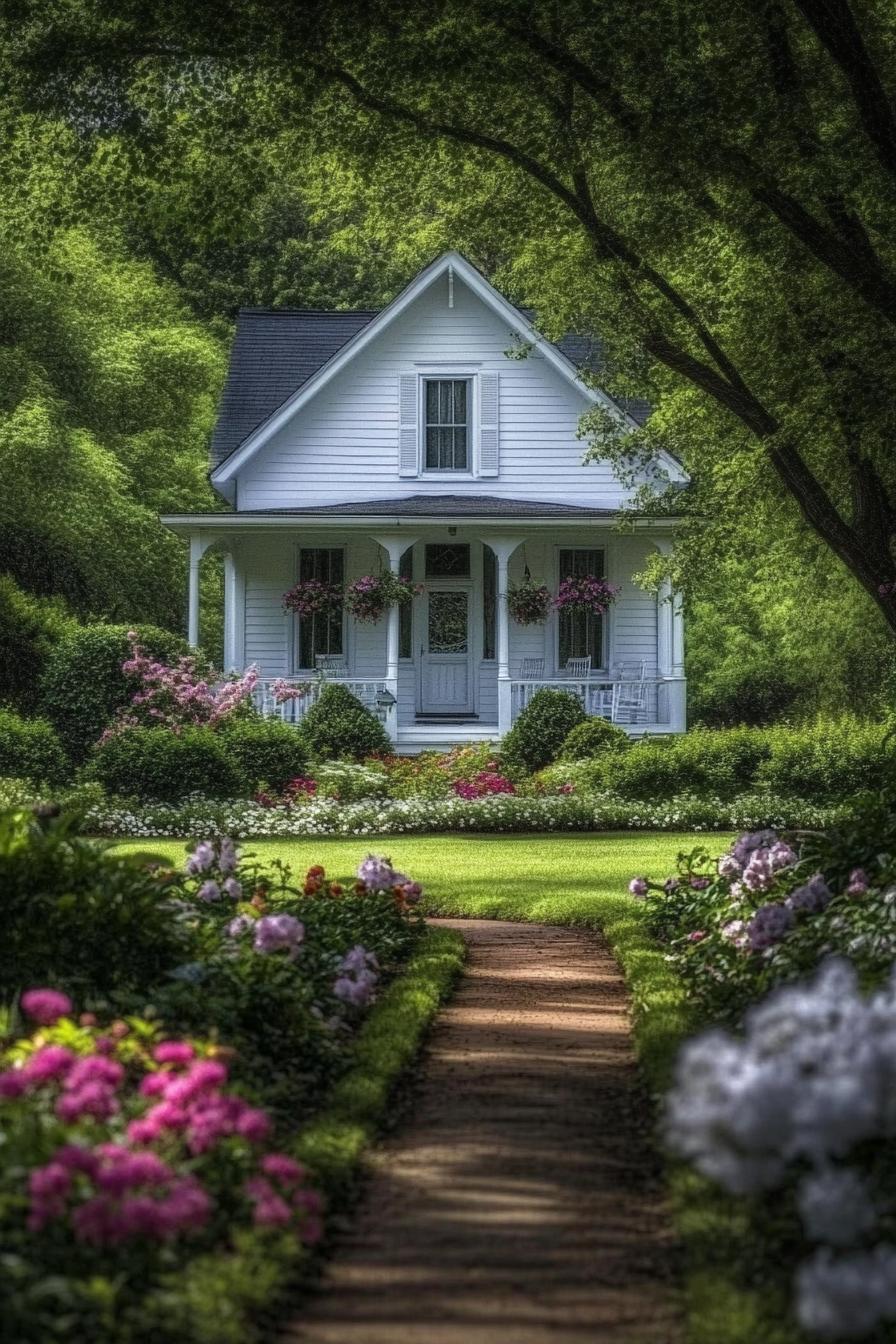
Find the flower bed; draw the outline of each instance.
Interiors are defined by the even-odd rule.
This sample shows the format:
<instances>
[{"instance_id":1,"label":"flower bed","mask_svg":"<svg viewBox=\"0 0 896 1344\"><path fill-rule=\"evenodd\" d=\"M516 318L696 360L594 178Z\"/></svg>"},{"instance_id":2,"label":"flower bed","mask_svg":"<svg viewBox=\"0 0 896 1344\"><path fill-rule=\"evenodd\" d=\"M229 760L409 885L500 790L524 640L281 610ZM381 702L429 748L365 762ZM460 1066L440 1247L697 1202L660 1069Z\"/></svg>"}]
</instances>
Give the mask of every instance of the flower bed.
<instances>
[{"instance_id":1,"label":"flower bed","mask_svg":"<svg viewBox=\"0 0 896 1344\"><path fill-rule=\"evenodd\" d=\"M681 796L662 803L635 803L604 794L539 797L499 793L467 800L456 796L371 800L354 803L315 797L292 806L268 806L242 800L222 803L197 797L178 806L162 804L136 807L110 802L90 806L84 823L94 834L143 838L230 834L246 838L312 835L347 835L364 836L462 831L485 832L644 830L731 830L772 825L820 828L835 823L845 809L759 795L746 795L730 800Z\"/></svg>"},{"instance_id":2,"label":"flower bed","mask_svg":"<svg viewBox=\"0 0 896 1344\"><path fill-rule=\"evenodd\" d=\"M189 1343L255 1339L254 1317L302 1270L302 1249L320 1238L322 1202L313 1177L294 1154L302 1120L313 1122L308 1147L322 1157L319 1115L348 1084L347 1066L355 1059L355 1096L374 1084L382 1105L353 1120L354 1137L370 1135L395 1078L459 965L458 940L443 938L436 957L412 912L421 889L384 859L370 855L351 882L335 882L318 866L295 885L287 868L260 869L227 839L199 843L180 874L156 870L157 899L181 931L169 948L173 960L159 979L117 981L111 967L106 990L97 996L82 973L69 984L24 993L0 1048L0 1230L9 1273L3 1325L20 1344L71 1336L100 1344ZM9 864L34 850L52 857L62 876L91 862L90 846L49 816L31 831L21 814L11 819ZM148 881L136 861L109 860L95 845L91 903L118 902L127 874ZM357 1051L374 1028L369 1013L385 985L385 1002L403 1005L400 1024L390 1008L380 1032L385 1050L363 1063ZM49 922L31 962L65 967L64 926ZM331 1193L341 1187L358 1152L343 1151L340 1172L321 1171ZM408 999L400 972L410 963L416 989ZM102 939L102 919L83 928L86 939ZM80 949L80 965L98 964L96 951Z\"/></svg>"}]
</instances>

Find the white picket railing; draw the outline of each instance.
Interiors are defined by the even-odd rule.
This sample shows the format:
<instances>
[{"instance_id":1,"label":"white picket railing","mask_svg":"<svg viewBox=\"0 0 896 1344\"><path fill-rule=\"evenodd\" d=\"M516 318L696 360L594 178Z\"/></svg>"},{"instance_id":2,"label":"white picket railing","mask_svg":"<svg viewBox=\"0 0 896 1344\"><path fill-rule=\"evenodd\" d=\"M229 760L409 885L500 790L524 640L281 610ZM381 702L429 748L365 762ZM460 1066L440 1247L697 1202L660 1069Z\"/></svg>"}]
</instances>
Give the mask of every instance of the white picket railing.
<instances>
[{"instance_id":1,"label":"white picket railing","mask_svg":"<svg viewBox=\"0 0 896 1344\"><path fill-rule=\"evenodd\" d=\"M256 707L266 717L277 717L287 723L299 723L319 697L323 688L329 684L343 686L385 723L389 721L391 706L382 704L382 698L392 689L386 679L337 678L331 681L315 676L305 678L263 678L258 681L254 696ZM292 690L295 694L282 695L284 690ZM275 693L275 686L280 694Z\"/></svg>"},{"instance_id":2,"label":"white picket railing","mask_svg":"<svg viewBox=\"0 0 896 1344\"><path fill-rule=\"evenodd\" d=\"M566 677L511 680L511 722L515 720L539 690L546 688L562 690L576 697L589 717L602 717L623 726L636 726L665 725L671 721L668 688L674 684L669 678L646 678L642 681L607 677L590 677L583 679Z\"/></svg>"}]
</instances>

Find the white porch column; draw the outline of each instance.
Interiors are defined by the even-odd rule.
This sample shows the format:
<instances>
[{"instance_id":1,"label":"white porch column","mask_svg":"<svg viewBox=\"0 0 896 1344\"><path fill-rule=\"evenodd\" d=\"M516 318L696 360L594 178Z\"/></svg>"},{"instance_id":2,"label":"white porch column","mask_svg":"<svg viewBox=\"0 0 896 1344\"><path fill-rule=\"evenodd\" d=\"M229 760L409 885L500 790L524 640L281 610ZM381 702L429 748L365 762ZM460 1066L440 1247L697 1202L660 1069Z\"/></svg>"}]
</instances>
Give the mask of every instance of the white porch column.
<instances>
[{"instance_id":1,"label":"white porch column","mask_svg":"<svg viewBox=\"0 0 896 1344\"><path fill-rule=\"evenodd\" d=\"M672 676L673 656L673 621L672 590L670 580L664 579L660 584L657 594L657 668L659 677L668 677Z\"/></svg>"},{"instance_id":2,"label":"white porch column","mask_svg":"<svg viewBox=\"0 0 896 1344\"><path fill-rule=\"evenodd\" d=\"M509 659L509 615L507 602L509 559L522 542L523 538L482 536L481 540L492 549L496 558L497 596L496 609L496 655L498 667L498 721L499 732L502 737L511 728L512 710L512 698Z\"/></svg>"},{"instance_id":3,"label":"white porch column","mask_svg":"<svg viewBox=\"0 0 896 1344\"><path fill-rule=\"evenodd\" d=\"M387 617L386 668L385 678L389 691L395 699L396 703L387 719L387 728L393 740L397 740L398 717L397 712L400 647L400 609L397 604L390 607ZM386 551L390 570L397 574L401 558L405 551L417 541L416 536L401 534L376 534L373 539Z\"/></svg>"},{"instance_id":4,"label":"white porch column","mask_svg":"<svg viewBox=\"0 0 896 1344\"><path fill-rule=\"evenodd\" d=\"M229 671L242 672L241 657L238 651L238 579L235 547L231 546L224 555L224 648L223 652L225 672Z\"/></svg>"},{"instance_id":5,"label":"white porch column","mask_svg":"<svg viewBox=\"0 0 896 1344\"><path fill-rule=\"evenodd\" d=\"M190 535L188 590L188 613L187 632L188 642L193 648L198 647L199 639L199 594L200 564L202 557L213 541L197 532Z\"/></svg>"},{"instance_id":6,"label":"white porch column","mask_svg":"<svg viewBox=\"0 0 896 1344\"><path fill-rule=\"evenodd\" d=\"M686 684L684 672L684 632L681 594L674 590L669 579L663 579L657 594L657 674L666 684L657 686L658 704L658 717L672 732L686 731ZM664 538L656 541L657 548L663 556L671 553L672 541Z\"/></svg>"}]
</instances>

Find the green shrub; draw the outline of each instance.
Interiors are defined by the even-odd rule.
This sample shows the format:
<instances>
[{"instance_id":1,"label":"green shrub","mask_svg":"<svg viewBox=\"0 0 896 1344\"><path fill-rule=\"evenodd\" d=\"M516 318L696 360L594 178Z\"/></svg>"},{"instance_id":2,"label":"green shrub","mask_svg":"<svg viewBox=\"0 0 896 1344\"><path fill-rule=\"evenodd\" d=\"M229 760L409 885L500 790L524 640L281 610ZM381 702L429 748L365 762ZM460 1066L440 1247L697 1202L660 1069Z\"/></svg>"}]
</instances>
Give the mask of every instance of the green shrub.
<instances>
[{"instance_id":1,"label":"green shrub","mask_svg":"<svg viewBox=\"0 0 896 1344\"><path fill-rule=\"evenodd\" d=\"M323 688L317 701L303 718L302 728L314 754L322 760L345 759L360 761L368 756L391 751L391 743L380 721L344 686L332 683Z\"/></svg>"},{"instance_id":2,"label":"green shrub","mask_svg":"<svg viewBox=\"0 0 896 1344\"><path fill-rule=\"evenodd\" d=\"M0 817L0 889L3 893L3 955L0 959L0 997L8 1000L16 991L31 986L53 985L71 993L78 1003L126 988L147 988L161 981L175 966L190 959L187 926L175 917L162 882L137 862L74 834L71 822L10 811Z\"/></svg>"},{"instance_id":3,"label":"green shrub","mask_svg":"<svg viewBox=\"0 0 896 1344\"><path fill-rule=\"evenodd\" d=\"M542 688L535 693L501 744L501 755L506 764L533 772L553 762L557 757L569 733L577 726L585 722L585 715L579 700L571 693L560 689Z\"/></svg>"},{"instance_id":4,"label":"green shrub","mask_svg":"<svg viewBox=\"0 0 896 1344\"><path fill-rule=\"evenodd\" d=\"M244 785L250 793L262 785L277 791L282 790L291 780L305 773L308 760L308 745L302 731L275 718L265 719L254 716L235 715L222 720L219 730L222 745L231 758Z\"/></svg>"},{"instance_id":5,"label":"green shrub","mask_svg":"<svg viewBox=\"0 0 896 1344\"><path fill-rule=\"evenodd\" d=\"M62 782L68 771L68 763L58 736L52 725L46 719L24 719L12 711L0 709L0 775L49 783Z\"/></svg>"},{"instance_id":6,"label":"green shrub","mask_svg":"<svg viewBox=\"0 0 896 1344\"><path fill-rule=\"evenodd\" d=\"M770 749L768 731L738 727L730 730L695 730L683 735L671 735L664 739L645 739L626 753L613 755L598 763L598 771L604 787L624 797L641 800L659 799L682 793L701 793L727 799L751 788L761 762L768 756Z\"/></svg>"},{"instance_id":7,"label":"green shrub","mask_svg":"<svg viewBox=\"0 0 896 1344\"><path fill-rule=\"evenodd\" d=\"M173 802L194 791L210 797L234 798L246 791L245 780L225 748L223 735L204 727L192 727L175 733L166 728L132 728L115 734L96 747L88 764L87 774L101 783L111 794Z\"/></svg>"},{"instance_id":8,"label":"green shrub","mask_svg":"<svg viewBox=\"0 0 896 1344\"><path fill-rule=\"evenodd\" d=\"M37 705L38 683L46 662L56 644L77 626L59 599L35 596L22 590L9 575L0 575L0 698L7 701L23 712L33 712Z\"/></svg>"},{"instance_id":9,"label":"green shrub","mask_svg":"<svg viewBox=\"0 0 896 1344\"><path fill-rule=\"evenodd\" d=\"M571 730L564 741L560 754L560 759L572 761L597 758L608 752L614 752L626 749L629 745L629 737L625 730L601 718L594 717L578 724Z\"/></svg>"},{"instance_id":10,"label":"green shrub","mask_svg":"<svg viewBox=\"0 0 896 1344\"><path fill-rule=\"evenodd\" d=\"M850 718L831 721L820 719L810 724L791 728L774 728L767 731L769 755L759 768L757 779L759 785L779 794L821 800L845 798L867 789L878 789L893 783L896 775L896 739L888 725L864 722Z\"/></svg>"},{"instance_id":11,"label":"green shrub","mask_svg":"<svg viewBox=\"0 0 896 1344\"><path fill-rule=\"evenodd\" d=\"M139 684L121 670L131 651L127 625L90 625L75 629L64 637L49 654L40 683L39 705L42 713L53 723L70 757L77 763L83 761L119 708L128 703ZM190 652L188 645L180 637L152 626L136 626L138 641L148 654L169 663Z\"/></svg>"},{"instance_id":12,"label":"green shrub","mask_svg":"<svg viewBox=\"0 0 896 1344\"><path fill-rule=\"evenodd\" d=\"M384 769L375 765L340 762L332 762L318 766L313 773L318 786L317 792L319 796L333 798L345 802L353 802L368 798L384 798L389 796L389 779Z\"/></svg>"}]
</instances>

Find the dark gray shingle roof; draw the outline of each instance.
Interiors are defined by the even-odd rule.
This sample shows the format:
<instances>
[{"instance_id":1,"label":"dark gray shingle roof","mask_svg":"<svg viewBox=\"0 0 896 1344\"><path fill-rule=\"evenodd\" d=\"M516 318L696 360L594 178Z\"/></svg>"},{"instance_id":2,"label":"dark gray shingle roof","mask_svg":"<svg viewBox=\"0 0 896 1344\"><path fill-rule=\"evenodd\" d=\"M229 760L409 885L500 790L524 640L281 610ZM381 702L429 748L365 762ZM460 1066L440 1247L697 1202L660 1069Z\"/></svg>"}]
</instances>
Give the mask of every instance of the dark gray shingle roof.
<instances>
[{"instance_id":1,"label":"dark gray shingle roof","mask_svg":"<svg viewBox=\"0 0 896 1344\"><path fill-rule=\"evenodd\" d=\"M239 311L229 365L210 446L210 464L214 469L378 314L378 310L330 311L246 308ZM599 339L569 334L554 344L576 367L598 372L603 367L602 348ZM618 402L640 425L651 412L649 403L638 398ZM519 310L530 322L534 315L532 310Z\"/></svg>"},{"instance_id":2,"label":"dark gray shingle roof","mask_svg":"<svg viewBox=\"0 0 896 1344\"><path fill-rule=\"evenodd\" d=\"M492 496L445 495L416 495L411 497L371 500L312 507L239 511L242 518L253 514L293 516L338 515L411 517L537 517L555 517L588 516L615 517L617 510L528 500L509 499Z\"/></svg>"}]
</instances>

